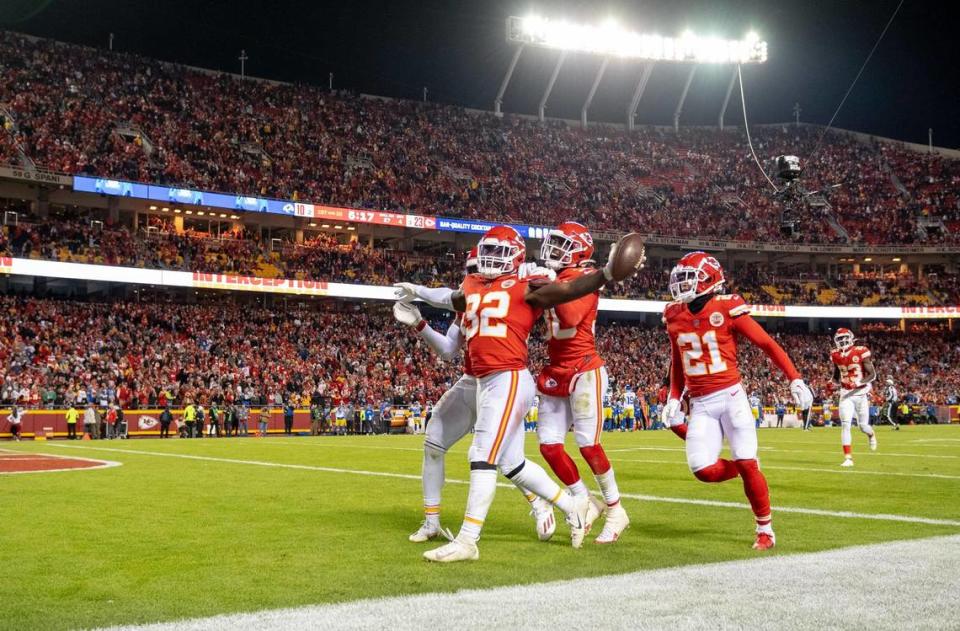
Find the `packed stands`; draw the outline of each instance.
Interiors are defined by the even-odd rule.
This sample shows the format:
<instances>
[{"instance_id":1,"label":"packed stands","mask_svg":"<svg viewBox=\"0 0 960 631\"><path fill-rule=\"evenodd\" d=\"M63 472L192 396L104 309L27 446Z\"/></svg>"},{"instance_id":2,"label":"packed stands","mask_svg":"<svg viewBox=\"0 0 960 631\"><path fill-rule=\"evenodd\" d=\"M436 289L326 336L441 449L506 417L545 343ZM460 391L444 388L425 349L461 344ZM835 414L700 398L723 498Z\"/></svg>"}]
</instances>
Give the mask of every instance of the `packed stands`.
<instances>
[{"instance_id":1,"label":"packed stands","mask_svg":"<svg viewBox=\"0 0 960 631\"><path fill-rule=\"evenodd\" d=\"M0 301L0 403L19 401L30 407L61 405L76 401L116 400L125 407L139 408L182 404L185 400L273 402L289 399L303 403L318 395L362 404L413 401L434 402L458 374L458 363L442 363L416 336L394 321L387 304L367 305L334 302L287 309L269 309L227 301L191 305L158 301L93 303L5 296ZM925 403L955 402L960 394L960 375L953 368L960 360L960 340L955 333L939 330L935 334L878 330L860 333L861 340L872 348L881 378L893 375L902 393ZM599 350L606 360L616 389L628 384L653 397L665 374L668 357L666 335L660 326L609 322L598 327ZM777 336L816 391L822 393L833 372L829 362L830 334L790 333ZM789 402L787 387L773 366L755 349L744 344L740 364L747 388L770 403L779 398ZM544 344L535 339L531 356L535 367L544 361ZM439 318L434 325L445 331L445 319Z\"/></svg>"},{"instance_id":2,"label":"packed stands","mask_svg":"<svg viewBox=\"0 0 960 631\"><path fill-rule=\"evenodd\" d=\"M783 237L779 231L783 208L752 161L741 132L698 129L669 130L646 128L630 133L603 125L583 131L560 122L541 123L515 116L501 118L452 106L365 97L307 86L253 80L0 32L0 100L9 114L0 135L0 159L16 160L17 146L37 165L59 172L96 174L203 189L431 215L508 220L547 225L575 217L598 229L634 228L647 233L774 242L792 238L809 242L928 243L956 242L958 161L922 156L895 143L864 142L844 133L830 133L821 145L819 129L775 126L755 130L756 151L766 159L786 152L807 158L803 181L809 191L829 190L792 209L801 224L801 237ZM946 230L926 230L917 217L942 217Z\"/></svg>"},{"instance_id":3,"label":"packed stands","mask_svg":"<svg viewBox=\"0 0 960 631\"><path fill-rule=\"evenodd\" d=\"M242 229L216 235L188 230L177 232L169 221L155 220L138 232L121 225L110 226L77 217L5 226L0 231L0 255L75 262L190 271L384 285L403 280L425 284L455 286L460 282L464 254L433 245L431 252L404 251L363 245L356 241L344 243L329 233L318 232L300 244L282 239L280 247ZM940 266L918 280L913 274L842 274L828 279L786 268L780 276L751 265L729 273L729 289L742 294L749 302L757 304L842 304L874 306L883 305L960 304L960 281L955 274L946 273ZM667 288L671 261L660 265L651 261L649 267L622 285L609 289L609 296L669 300Z\"/></svg>"}]
</instances>

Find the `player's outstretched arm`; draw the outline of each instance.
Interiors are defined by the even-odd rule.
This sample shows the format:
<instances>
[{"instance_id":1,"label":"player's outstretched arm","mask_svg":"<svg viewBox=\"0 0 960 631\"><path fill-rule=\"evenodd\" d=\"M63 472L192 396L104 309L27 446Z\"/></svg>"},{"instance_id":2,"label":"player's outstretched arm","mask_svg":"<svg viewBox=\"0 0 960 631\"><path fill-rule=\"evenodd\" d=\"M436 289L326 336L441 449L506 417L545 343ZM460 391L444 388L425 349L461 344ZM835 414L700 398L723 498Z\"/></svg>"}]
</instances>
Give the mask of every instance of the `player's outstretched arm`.
<instances>
[{"instance_id":1,"label":"player's outstretched arm","mask_svg":"<svg viewBox=\"0 0 960 631\"><path fill-rule=\"evenodd\" d=\"M463 312L466 308L466 303L463 294L460 290L454 290L447 288L431 288L411 283L402 282L394 284L396 299L402 303L410 303L418 299L437 308Z\"/></svg>"},{"instance_id":2,"label":"player's outstretched arm","mask_svg":"<svg viewBox=\"0 0 960 631\"><path fill-rule=\"evenodd\" d=\"M621 282L641 269L646 259L642 247L628 242L628 248L621 251L630 253L625 262L630 266L625 272L623 268L625 261L617 258L618 245L626 240L635 239L638 235L631 233L612 246L605 266L591 273L586 273L571 281L559 283L554 282L537 287L532 282L525 297L527 304L544 309L551 308L563 303L572 301L599 290L607 283L614 280Z\"/></svg>"},{"instance_id":3,"label":"player's outstretched arm","mask_svg":"<svg viewBox=\"0 0 960 631\"><path fill-rule=\"evenodd\" d=\"M528 289L525 299L527 303L535 307L546 309L568 302L598 291L606 284L607 280L601 270L597 270L592 273L586 273L568 282L553 282L539 286L531 285Z\"/></svg>"},{"instance_id":4,"label":"player's outstretched arm","mask_svg":"<svg viewBox=\"0 0 960 631\"><path fill-rule=\"evenodd\" d=\"M442 335L431 327L422 317L417 307L409 303L395 302L393 309L394 316L397 321L414 329L427 344L438 356L447 361L454 359L458 356L462 343L462 336L459 328L455 322L448 329L446 335Z\"/></svg>"},{"instance_id":5,"label":"player's outstretched arm","mask_svg":"<svg viewBox=\"0 0 960 631\"><path fill-rule=\"evenodd\" d=\"M790 383L790 389L798 408L807 409L813 405L813 393L803 380L792 361L779 344L749 315L742 315L733 319L733 325L737 333L745 337L764 352L784 374Z\"/></svg>"}]
</instances>

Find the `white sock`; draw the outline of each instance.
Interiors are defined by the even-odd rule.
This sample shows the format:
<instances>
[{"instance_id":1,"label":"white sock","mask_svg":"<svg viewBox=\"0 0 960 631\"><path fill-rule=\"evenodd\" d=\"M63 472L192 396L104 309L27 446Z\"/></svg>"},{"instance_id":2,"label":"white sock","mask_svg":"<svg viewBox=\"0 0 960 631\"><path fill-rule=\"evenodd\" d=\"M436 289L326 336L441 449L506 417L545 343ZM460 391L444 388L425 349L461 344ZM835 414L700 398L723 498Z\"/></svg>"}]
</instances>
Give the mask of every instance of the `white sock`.
<instances>
[{"instance_id":1,"label":"white sock","mask_svg":"<svg viewBox=\"0 0 960 631\"><path fill-rule=\"evenodd\" d=\"M478 540L488 511L495 496L497 476L497 471L492 469L475 469L470 472L470 484L464 520L458 537L474 542Z\"/></svg>"},{"instance_id":2,"label":"white sock","mask_svg":"<svg viewBox=\"0 0 960 631\"><path fill-rule=\"evenodd\" d=\"M428 524L439 525L439 520L442 489L445 477L445 454L437 450L426 447L424 451L422 470L422 483L425 518Z\"/></svg>"},{"instance_id":3,"label":"white sock","mask_svg":"<svg viewBox=\"0 0 960 631\"><path fill-rule=\"evenodd\" d=\"M521 485L515 483L515 486L521 493L529 504L533 506L539 497L534 493L530 491Z\"/></svg>"},{"instance_id":4,"label":"white sock","mask_svg":"<svg viewBox=\"0 0 960 631\"><path fill-rule=\"evenodd\" d=\"M589 491L581 478L574 483L568 486L570 493L575 496L589 496Z\"/></svg>"},{"instance_id":5,"label":"white sock","mask_svg":"<svg viewBox=\"0 0 960 631\"><path fill-rule=\"evenodd\" d=\"M572 495L566 493L555 483L541 466L529 460L525 460L521 470L511 478L514 484L521 485L555 505L563 512L568 513L573 512L575 504Z\"/></svg>"},{"instance_id":6,"label":"white sock","mask_svg":"<svg viewBox=\"0 0 960 631\"><path fill-rule=\"evenodd\" d=\"M609 470L602 474L594 475L600 488L606 504L609 508L620 503L620 495L612 466Z\"/></svg>"}]
</instances>

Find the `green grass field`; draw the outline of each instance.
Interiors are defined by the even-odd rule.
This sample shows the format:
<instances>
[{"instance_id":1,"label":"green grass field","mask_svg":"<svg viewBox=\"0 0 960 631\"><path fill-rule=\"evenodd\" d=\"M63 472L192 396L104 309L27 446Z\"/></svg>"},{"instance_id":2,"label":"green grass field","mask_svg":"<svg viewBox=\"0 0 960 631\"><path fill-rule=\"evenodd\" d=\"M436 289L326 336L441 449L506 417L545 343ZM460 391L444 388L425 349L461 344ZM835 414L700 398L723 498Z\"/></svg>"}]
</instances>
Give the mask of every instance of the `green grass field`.
<instances>
[{"instance_id":1,"label":"green grass field","mask_svg":"<svg viewBox=\"0 0 960 631\"><path fill-rule=\"evenodd\" d=\"M7 629L55 629L158 621L206 615L385 596L537 582L752 557L752 514L745 508L632 498L623 501L634 523L617 545L571 550L563 523L551 543L538 542L522 496L512 489L500 488L481 542L480 562L437 567L420 559L424 547L405 540L420 522L420 436L115 441L2 444L9 451L90 457L121 462L123 466L99 470L0 476L0 503L4 536L0 551L0 582L4 591L0 627ZM778 543L775 554L783 555L859 544L960 533L960 427L909 427L900 432L879 428L880 451L870 454L863 435L855 434L856 469L840 470L839 429L760 431L761 461L770 482ZM682 443L670 432L606 434L604 440L625 495L744 503L740 483L708 485L696 481L686 468ZM457 531L468 487L455 482L446 487L443 522ZM468 477L465 441L448 456L447 479L463 481ZM895 516L949 520L952 524L911 523ZM840 515L834 512L892 515L894 520ZM821 510L831 514L776 511L777 506ZM527 435L527 454L536 454L535 436Z\"/></svg>"}]
</instances>

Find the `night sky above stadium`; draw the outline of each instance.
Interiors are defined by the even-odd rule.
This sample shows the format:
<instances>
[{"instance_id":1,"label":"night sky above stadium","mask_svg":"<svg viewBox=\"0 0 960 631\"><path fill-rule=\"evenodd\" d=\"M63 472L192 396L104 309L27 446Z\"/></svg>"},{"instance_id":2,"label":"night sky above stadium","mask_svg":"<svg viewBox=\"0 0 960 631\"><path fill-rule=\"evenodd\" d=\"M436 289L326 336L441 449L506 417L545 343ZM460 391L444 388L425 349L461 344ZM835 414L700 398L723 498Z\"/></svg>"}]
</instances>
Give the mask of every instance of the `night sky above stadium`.
<instances>
[{"instance_id":1,"label":"night sky above stadium","mask_svg":"<svg viewBox=\"0 0 960 631\"><path fill-rule=\"evenodd\" d=\"M426 85L430 99L489 110L512 53L503 33L506 16L532 13L594 23L611 15L636 31L676 34L688 27L699 34L739 38L752 28L769 42L770 62L745 69L747 105L752 124L793 120L793 105L799 101L802 121L827 123L899 0L848 1L668 0L625 2L486 0L443 2L436 0L402 1L164 0L158 3L115 0L5 0L0 6L0 27L64 41L106 48L112 31L115 49L197 66L239 72L238 52L246 50L248 75L325 85L332 71L336 87L389 96L419 99ZM935 145L960 148L960 97L956 27L960 20L958 4L907 0L833 125L924 144L931 126ZM533 114L557 54L549 50L525 53L504 102L504 111ZM568 59L548 105L548 115L576 119L600 60L575 55ZM591 109L591 119L623 123L624 111L641 70L637 63L611 62ZM682 124L714 124L731 71L725 68L705 68L699 72L684 109ZM661 66L655 70L637 117L639 123L669 124L686 75L683 70ZM735 95L727 114L727 124L739 124L743 116Z\"/></svg>"}]
</instances>

